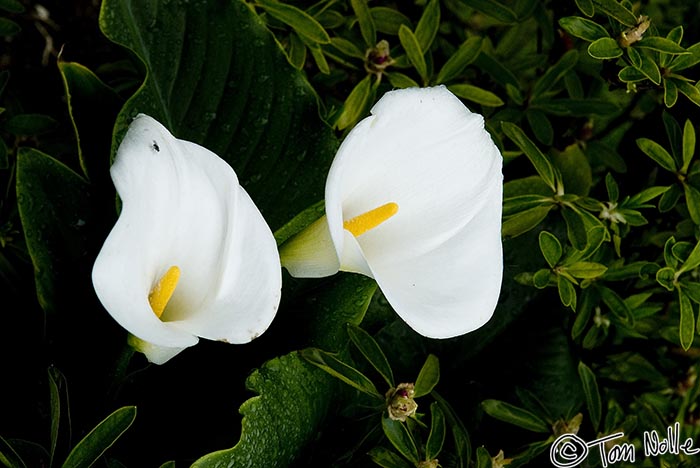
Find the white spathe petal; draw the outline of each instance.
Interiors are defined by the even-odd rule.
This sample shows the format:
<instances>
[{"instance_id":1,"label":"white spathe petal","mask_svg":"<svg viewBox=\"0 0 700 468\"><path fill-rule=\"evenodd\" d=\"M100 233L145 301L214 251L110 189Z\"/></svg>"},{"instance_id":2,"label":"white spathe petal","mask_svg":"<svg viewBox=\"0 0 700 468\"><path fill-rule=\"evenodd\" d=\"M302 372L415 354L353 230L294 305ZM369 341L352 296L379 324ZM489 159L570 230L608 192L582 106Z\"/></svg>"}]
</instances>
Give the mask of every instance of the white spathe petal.
<instances>
[{"instance_id":1,"label":"white spathe petal","mask_svg":"<svg viewBox=\"0 0 700 468\"><path fill-rule=\"evenodd\" d=\"M420 334L433 338L451 338L474 330L485 324L493 316L500 293L503 269L501 231L502 183L493 183L481 208L463 228L436 248L428 252L412 251L410 246L406 246L409 255L398 258L382 257L376 262L370 262L374 276L381 290L398 315Z\"/></svg>"},{"instance_id":2,"label":"white spathe petal","mask_svg":"<svg viewBox=\"0 0 700 468\"><path fill-rule=\"evenodd\" d=\"M433 338L445 338L459 335L480 327L492 316L500 293L502 273L501 218L502 194L502 156L484 128L483 117L470 111L443 86L432 88L416 88L389 92L372 108L372 115L359 123L349 134L341 146L331 167L326 186L326 209L330 232L343 269L345 264L353 265L351 271L362 271L360 259L367 261L368 276L374 277L396 312L419 333ZM355 239L343 227L343 222L390 202L398 204L398 213Z\"/></svg>"},{"instance_id":3,"label":"white spathe petal","mask_svg":"<svg viewBox=\"0 0 700 468\"><path fill-rule=\"evenodd\" d=\"M167 362L186 348L169 347L159 346L149 342L139 339L133 335L129 335L128 342L134 349L144 354L150 363L161 365Z\"/></svg>"},{"instance_id":4,"label":"white spathe petal","mask_svg":"<svg viewBox=\"0 0 700 468\"><path fill-rule=\"evenodd\" d=\"M122 212L96 260L93 270L93 282L98 296L111 315L133 335L158 347L183 348L195 344L200 336L210 338L212 333L203 333L207 317L220 325L226 312L231 320L215 338L241 342L241 336L259 334L267 328L279 302L279 261L276 270L270 266L278 258L274 244L269 242L272 235L256 207L240 186L232 168L215 154L196 144L176 139L158 121L140 114L132 123L120 146L111 171L113 180L122 201ZM259 319L242 320L240 312L220 305L231 303L229 295L234 288L228 281L255 276L272 298ZM148 293L171 266L179 266L181 275L173 296L160 319L153 313L148 302ZM241 248L240 243L250 241L251 231L255 239L255 249ZM237 322L243 327L238 335L230 330Z\"/></svg>"},{"instance_id":5,"label":"white spathe petal","mask_svg":"<svg viewBox=\"0 0 700 468\"><path fill-rule=\"evenodd\" d=\"M467 224L478 208L481 195L494 177L501 178L502 157L484 128L483 116L471 112L447 89L441 86L433 88L415 88L388 92L372 109L372 115L362 121L352 130L339 149L328 176L326 188L326 208L332 237L339 255L343 252L342 222L389 202L397 203L399 207L397 214L376 228L357 238L371 264L376 255L399 256L405 254L404 239L414 248L431 251Z\"/></svg>"}]
</instances>

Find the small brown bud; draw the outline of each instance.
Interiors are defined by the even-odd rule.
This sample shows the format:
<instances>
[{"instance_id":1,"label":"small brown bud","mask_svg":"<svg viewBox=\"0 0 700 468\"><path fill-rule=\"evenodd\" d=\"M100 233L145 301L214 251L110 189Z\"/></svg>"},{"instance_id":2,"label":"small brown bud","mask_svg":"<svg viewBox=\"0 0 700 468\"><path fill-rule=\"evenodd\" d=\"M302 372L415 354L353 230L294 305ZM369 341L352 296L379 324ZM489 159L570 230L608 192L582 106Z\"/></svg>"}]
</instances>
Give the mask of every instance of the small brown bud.
<instances>
[{"instance_id":1,"label":"small brown bud","mask_svg":"<svg viewBox=\"0 0 700 468\"><path fill-rule=\"evenodd\" d=\"M415 414L418 405L413 398L415 392L413 383L401 383L395 388L390 388L386 395L387 406L389 417L394 420L405 422L407 418Z\"/></svg>"},{"instance_id":2,"label":"small brown bud","mask_svg":"<svg viewBox=\"0 0 700 468\"><path fill-rule=\"evenodd\" d=\"M390 55L390 49L388 41L384 40L380 40L376 46L368 49L365 56L365 68L368 72L380 75L388 67L394 63L393 59Z\"/></svg>"}]
</instances>

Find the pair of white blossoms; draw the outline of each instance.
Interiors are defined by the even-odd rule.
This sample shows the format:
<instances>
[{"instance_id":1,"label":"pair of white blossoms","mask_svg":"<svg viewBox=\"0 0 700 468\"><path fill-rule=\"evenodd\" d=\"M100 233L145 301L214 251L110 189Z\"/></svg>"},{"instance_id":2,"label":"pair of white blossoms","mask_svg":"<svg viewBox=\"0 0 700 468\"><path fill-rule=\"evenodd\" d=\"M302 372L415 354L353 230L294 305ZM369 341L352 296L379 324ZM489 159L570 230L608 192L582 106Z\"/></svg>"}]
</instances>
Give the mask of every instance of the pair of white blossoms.
<instances>
[{"instance_id":1,"label":"pair of white blossoms","mask_svg":"<svg viewBox=\"0 0 700 468\"><path fill-rule=\"evenodd\" d=\"M117 152L110 174L123 204L121 213L94 263L92 278L97 296L114 319L129 332L132 345L154 363L162 364L201 338L243 344L265 332L276 314L281 297L281 265L294 277L324 277L344 270L373 277L396 313L417 332L430 338L450 338L475 330L487 322L493 314L500 292L503 266L501 236L502 182L502 156L484 127L483 116L471 112L443 86L399 90L387 92L341 144L329 171L325 192L326 215L278 248L272 233L257 207L242 187L231 167L211 151L191 142L175 139L162 124L143 114L133 120Z\"/></svg>"}]
</instances>

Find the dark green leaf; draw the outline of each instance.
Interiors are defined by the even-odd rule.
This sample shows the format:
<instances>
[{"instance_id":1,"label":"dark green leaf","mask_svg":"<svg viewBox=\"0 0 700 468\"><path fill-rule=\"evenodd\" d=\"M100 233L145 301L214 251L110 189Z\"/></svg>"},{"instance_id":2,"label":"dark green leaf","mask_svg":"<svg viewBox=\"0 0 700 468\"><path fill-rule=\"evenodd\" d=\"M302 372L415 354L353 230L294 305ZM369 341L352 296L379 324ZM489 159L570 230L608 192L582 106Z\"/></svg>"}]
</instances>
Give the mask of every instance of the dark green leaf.
<instances>
[{"instance_id":1,"label":"dark green leaf","mask_svg":"<svg viewBox=\"0 0 700 468\"><path fill-rule=\"evenodd\" d=\"M110 161L109 156L112 132L115 120L123 103L117 94L88 69L77 63L59 61L58 66L62 76L66 94L69 113L76 136L81 167L85 176L97 185L111 185L109 178L109 169Z\"/></svg>"},{"instance_id":2,"label":"dark green leaf","mask_svg":"<svg viewBox=\"0 0 700 468\"><path fill-rule=\"evenodd\" d=\"M16 0L0 0L0 10L6 11L10 13L22 13L26 10L20 1Z\"/></svg>"},{"instance_id":3,"label":"dark green leaf","mask_svg":"<svg viewBox=\"0 0 700 468\"><path fill-rule=\"evenodd\" d=\"M364 60L364 52L357 47L354 43L346 39L339 37L333 37L330 44L344 54L350 57L359 58Z\"/></svg>"},{"instance_id":4,"label":"dark green leaf","mask_svg":"<svg viewBox=\"0 0 700 468\"><path fill-rule=\"evenodd\" d=\"M559 20L559 25L572 36L591 42L595 41L602 38L609 37L607 30L594 21L584 18L576 16L567 16L569 17L564 17Z\"/></svg>"},{"instance_id":5,"label":"dark green leaf","mask_svg":"<svg viewBox=\"0 0 700 468\"><path fill-rule=\"evenodd\" d=\"M673 79L674 84L677 86L678 90L696 105L700 106L700 90L698 87L690 85L687 81L680 79Z\"/></svg>"},{"instance_id":6,"label":"dark green leaf","mask_svg":"<svg viewBox=\"0 0 700 468\"><path fill-rule=\"evenodd\" d=\"M700 225L700 191L688 183L683 184L687 207L691 218L696 225Z\"/></svg>"},{"instance_id":7,"label":"dark green leaf","mask_svg":"<svg viewBox=\"0 0 700 468\"><path fill-rule=\"evenodd\" d=\"M132 406L126 406L117 410L102 421L73 448L63 465L62 468L88 468L102 456L106 450L110 448L123 434L131 425L135 419L136 415L136 407Z\"/></svg>"},{"instance_id":8,"label":"dark green leaf","mask_svg":"<svg viewBox=\"0 0 700 468\"><path fill-rule=\"evenodd\" d=\"M608 307L614 316L615 316L625 324L633 325L634 321L634 317L631 311L625 302L612 290L606 287L600 286L599 289L600 294L603 301Z\"/></svg>"},{"instance_id":9,"label":"dark green leaf","mask_svg":"<svg viewBox=\"0 0 700 468\"><path fill-rule=\"evenodd\" d=\"M557 276L557 287L559 296L561 302L564 306L569 307L574 311L576 310L577 300L576 292L571 282L561 274Z\"/></svg>"},{"instance_id":10,"label":"dark green leaf","mask_svg":"<svg viewBox=\"0 0 700 468\"><path fill-rule=\"evenodd\" d=\"M336 11L332 10L326 10L318 14L313 16L321 25L325 29L335 29L340 27L344 25L347 19L340 13Z\"/></svg>"},{"instance_id":11,"label":"dark green leaf","mask_svg":"<svg viewBox=\"0 0 700 468\"><path fill-rule=\"evenodd\" d=\"M306 58L307 48L306 46L298 34L292 32L289 37L289 50L287 54L289 59L290 64L299 70L303 69L306 62Z\"/></svg>"},{"instance_id":12,"label":"dark green leaf","mask_svg":"<svg viewBox=\"0 0 700 468\"><path fill-rule=\"evenodd\" d=\"M634 47L642 48L646 48L660 52L677 55L692 54L675 42L666 38L658 36L646 36L634 44Z\"/></svg>"},{"instance_id":13,"label":"dark green leaf","mask_svg":"<svg viewBox=\"0 0 700 468\"><path fill-rule=\"evenodd\" d=\"M440 378L440 368L438 359L434 354L429 354L420 371L415 383L414 392L415 390L414 398L418 398L425 395L429 394L437 384Z\"/></svg>"},{"instance_id":14,"label":"dark green leaf","mask_svg":"<svg viewBox=\"0 0 700 468\"><path fill-rule=\"evenodd\" d=\"M681 186L676 184L670 186L668 190L664 192L659 201L658 208L659 206L659 211L663 213L672 210L676 205L683 193Z\"/></svg>"},{"instance_id":15,"label":"dark green leaf","mask_svg":"<svg viewBox=\"0 0 700 468\"><path fill-rule=\"evenodd\" d=\"M547 184L551 188L553 192L557 192L555 170L549 160L539 149L525 134L518 126L510 122L503 121L501 126L505 134L519 147L532 163L538 173Z\"/></svg>"},{"instance_id":16,"label":"dark green leaf","mask_svg":"<svg viewBox=\"0 0 700 468\"><path fill-rule=\"evenodd\" d=\"M90 217L88 184L68 167L47 155L29 147L23 147L18 150L17 163L17 178L16 187L19 212L24 230L27 247L33 263L38 300L44 310L50 311L63 299L68 299L75 290L70 278L76 264L84 261L89 245L88 230Z\"/></svg>"},{"instance_id":17,"label":"dark green leaf","mask_svg":"<svg viewBox=\"0 0 700 468\"><path fill-rule=\"evenodd\" d=\"M631 11L616 0L594 0L596 11L606 14L621 23L629 27L633 27L637 25L637 17Z\"/></svg>"},{"instance_id":18,"label":"dark green leaf","mask_svg":"<svg viewBox=\"0 0 700 468\"><path fill-rule=\"evenodd\" d=\"M162 123L177 137L198 143L219 155L233 167L241 183L259 208L273 232L302 210L323 198L325 176L338 144L331 130L319 117L318 98L302 74L292 67L268 28L246 3L240 1L196 3L156 1L148 8L133 0L103 0L101 8L100 25L107 38L130 49L142 60L147 72L145 81L139 90L125 105L117 120L112 151L116 149L133 116L140 112L148 114Z\"/></svg>"},{"instance_id":19,"label":"dark green leaf","mask_svg":"<svg viewBox=\"0 0 700 468\"><path fill-rule=\"evenodd\" d=\"M654 141L647 138L640 138L636 140L637 146L648 156L665 169L671 172L675 172L677 170L675 160L668 152L668 151L659 144Z\"/></svg>"},{"instance_id":20,"label":"dark green leaf","mask_svg":"<svg viewBox=\"0 0 700 468\"><path fill-rule=\"evenodd\" d=\"M427 5L415 29L415 35L420 47L420 50L424 52L429 50L431 45L432 45L440 25L440 4L439 0L430 0Z\"/></svg>"},{"instance_id":21,"label":"dark green leaf","mask_svg":"<svg viewBox=\"0 0 700 468\"><path fill-rule=\"evenodd\" d=\"M694 66L700 62L700 42L698 42L685 50L691 54L677 56L670 64L667 68L671 71L678 72L689 68Z\"/></svg>"},{"instance_id":22,"label":"dark green leaf","mask_svg":"<svg viewBox=\"0 0 700 468\"><path fill-rule=\"evenodd\" d=\"M349 337L362 354L384 379L387 383L389 387L394 387L394 379L392 370L386 357L374 338L361 328L353 324L349 324L347 329Z\"/></svg>"},{"instance_id":23,"label":"dark green leaf","mask_svg":"<svg viewBox=\"0 0 700 468\"><path fill-rule=\"evenodd\" d=\"M695 245L687 256L684 255L682 259L683 263L677 271L678 276L684 272L691 271L700 266L700 242ZM674 248L682 244L680 242L673 246ZM672 250L675 252L675 249Z\"/></svg>"},{"instance_id":24,"label":"dark green leaf","mask_svg":"<svg viewBox=\"0 0 700 468\"><path fill-rule=\"evenodd\" d=\"M585 223L581 213L577 210L566 207L560 211L565 221L567 229L567 236L573 247L579 250L585 249L587 242L587 231Z\"/></svg>"},{"instance_id":25,"label":"dark green leaf","mask_svg":"<svg viewBox=\"0 0 700 468\"><path fill-rule=\"evenodd\" d=\"M376 29L372 15L368 6L368 0L351 0L351 5L354 12L357 17L363 39L368 47L374 47L377 41L376 34Z\"/></svg>"},{"instance_id":26,"label":"dark green leaf","mask_svg":"<svg viewBox=\"0 0 700 468\"><path fill-rule=\"evenodd\" d=\"M653 187L649 187L641 192L631 197L628 201L624 203L624 206L635 207L639 207L644 204L663 194L668 191L670 187L660 187L657 186Z\"/></svg>"},{"instance_id":27,"label":"dark green leaf","mask_svg":"<svg viewBox=\"0 0 700 468\"><path fill-rule=\"evenodd\" d=\"M648 55L643 52L638 51L632 47L628 47L627 50L631 61L634 67L636 68L650 80L655 84L659 85L661 82L661 74L658 66L654 60Z\"/></svg>"},{"instance_id":28,"label":"dark green leaf","mask_svg":"<svg viewBox=\"0 0 700 468\"><path fill-rule=\"evenodd\" d=\"M471 458L471 444L469 436L462 422L457 414L447 401L443 398L436 391L432 395L439 404L446 418L448 425L452 432L455 450L459 466L466 468Z\"/></svg>"},{"instance_id":29,"label":"dark green leaf","mask_svg":"<svg viewBox=\"0 0 700 468\"><path fill-rule=\"evenodd\" d=\"M356 85L346 99L341 112L335 124L336 128L342 130L350 127L356 124L358 120L364 116L374 99L374 89L372 86L372 76L368 75Z\"/></svg>"},{"instance_id":30,"label":"dark green leaf","mask_svg":"<svg viewBox=\"0 0 700 468\"><path fill-rule=\"evenodd\" d=\"M594 5L592 0L575 0L575 2L580 11L586 15L586 16L591 17L593 16L595 12Z\"/></svg>"},{"instance_id":31,"label":"dark green leaf","mask_svg":"<svg viewBox=\"0 0 700 468\"><path fill-rule=\"evenodd\" d=\"M427 80L427 65L423 53L424 53L416 36L407 26L402 25L399 30L399 37L401 44L404 49L409 60L416 69L423 80Z\"/></svg>"},{"instance_id":32,"label":"dark green leaf","mask_svg":"<svg viewBox=\"0 0 700 468\"><path fill-rule=\"evenodd\" d=\"M394 447L405 457L413 463L418 463L419 459L418 450L412 437L405 424L399 421L393 420L385 416L386 417L382 417L382 426L384 433Z\"/></svg>"},{"instance_id":33,"label":"dark green leaf","mask_svg":"<svg viewBox=\"0 0 700 468\"><path fill-rule=\"evenodd\" d=\"M67 383L63 374L54 367L49 367L48 372L49 388L51 411L49 455L50 465L54 464L53 463L59 438L59 431L61 427L62 418L65 417L67 423L70 423L68 411L70 409L68 405L69 400L68 398ZM66 432L70 432L69 424L66 424Z\"/></svg>"},{"instance_id":34,"label":"dark green leaf","mask_svg":"<svg viewBox=\"0 0 700 468\"><path fill-rule=\"evenodd\" d=\"M21 32L22 28L15 22L9 19L0 16L0 37L10 37L15 35Z\"/></svg>"},{"instance_id":35,"label":"dark green leaf","mask_svg":"<svg viewBox=\"0 0 700 468\"><path fill-rule=\"evenodd\" d=\"M484 73L488 75L499 84L507 89L510 85L516 90L520 90L520 84L517 77L512 72L493 56L486 52L482 49L475 62L475 65Z\"/></svg>"},{"instance_id":36,"label":"dark green leaf","mask_svg":"<svg viewBox=\"0 0 700 468\"><path fill-rule=\"evenodd\" d=\"M678 91L677 87L673 81L667 79L663 79L664 93L664 103L667 108L671 108L676 104L678 96Z\"/></svg>"},{"instance_id":37,"label":"dark green leaf","mask_svg":"<svg viewBox=\"0 0 700 468\"><path fill-rule=\"evenodd\" d=\"M328 34L318 21L306 13L295 6L279 2L275 0L256 0L257 4L263 8L270 15L293 28L297 33L316 43L322 44L326 44L330 42L330 38Z\"/></svg>"},{"instance_id":38,"label":"dark green leaf","mask_svg":"<svg viewBox=\"0 0 700 468\"><path fill-rule=\"evenodd\" d=\"M622 56L623 52L615 40L609 37L603 37L592 42L587 48L589 55L594 58L603 60L608 59L613 59Z\"/></svg>"},{"instance_id":39,"label":"dark green leaf","mask_svg":"<svg viewBox=\"0 0 700 468\"><path fill-rule=\"evenodd\" d=\"M438 402L433 402L430 407L431 417L431 427L425 449L425 457L427 460L436 459L442 450L446 434L446 425L445 416Z\"/></svg>"},{"instance_id":40,"label":"dark green leaf","mask_svg":"<svg viewBox=\"0 0 700 468\"><path fill-rule=\"evenodd\" d=\"M539 225L546 217L550 210L556 206L551 204L549 205L538 206L521 212L508 218L503 222L502 229L502 236L505 238L516 237L529 231Z\"/></svg>"},{"instance_id":41,"label":"dark green leaf","mask_svg":"<svg viewBox=\"0 0 700 468\"><path fill-rule=\"evenodd\" d=\"M454 84L447 87L457 96L470 101L489 107L498 107L503 105L504 103L497 95L490 91L468 84Z\"/></svg>"},{"instance_id":42,"label":"dark green leaf","mask_svg":"<svg viewBox=\"0 0 700 468\"><path fill-rule=\"evenodd\" d=\"M680 284L683 293L687 295L689 299L698 304L700 304L700 282L688 281L683 280Z\"/></svg>"},{"instance_id":43,"label":"dark green leaf","mask_svg":"<svg viewBox=\"0 0 700 468\"><path fill-rule=\"evenodd\" d=\"M5 467L10 468L26 468L26 465L19 455L11 445L0 435L0 463L4 464Z\"/></svg>"},{"instance_id":44,"label":"dark green leaf","mask_svg":"<svg viewBox=\"0 0 700 468\"><path fill-rule=\"evenodd\" d=\"M595 374L593 372L589 367L582 362L580 362L578 366L578 371L581 381L586 399L586 402L593 427L596 431L599 425L602 415L602 407L601 398Z\"/></svg>"},{"instance_id":45,"label":"dark green leaf","mask_svg":"<svg viewBox=\"0 0 700 468\"><path fill-rule=\"evenodd\" d=\"M378 6L369 9L377 31L382 33L392 35L398 35L398 32L401 25L405 25L410 28L412 27L410 19L400 12L393 8Z\"/></svg>"},{"instance_id":46,"label":"dark green leaf","mask_svg":"<svg viewBox=\"0 0 700 468\"><path fill-rule=\"evenodd\" d=\"M541 231L539 235L539 245L543 255L550 268L554 268L560 260L563 251L559 240L552 234L546 231Z\"/></svg>"},{"instance_id":47,"label":"dark green leaf","mask_svg":"<svg viewBox=\"0 0 700 468\"><path fill-rule=\"evenodd\" d=\"M686 352L692 345L695 334L695 315L693 306L687 295L682 292L682 289L679 289L680 312L679 335L681 345Z\"/></svg>"},{"instance_id":48,"label":"dark green leaf","mask_svg":"<svg viewBox=\"0 0 700 468\"><path fill-rule=\"evenodd\" d=\"M490 399L482 402L482 406L485 412L491 416L502 421L512 424L534 432L549 433L550 429L545 421L544 421L536 415L526 410L502 401Z\"/></svg>"},{"instance_id":49,"label":"dark green leaf","mask_svg":"<svg viewBox=\"0 0 700 468\"><path fill-rule=\"evenodd\" d=\"M605 179L606 188L608 193L609 200L614 203L618 202L619 194L619 190L618 185L611 173L607 173Z\"/></svg>"},{"instance_id":50,"label":"dark green leaf","mask_svg":"<svg viewBox=\"0 0 700 468\"><path fill-rule=\"evenodd\" d=\"M543 289L549 286L552 279L554 275L550 269L540 269L534 274L532 278L534 286L539 289Z\"/></svg>"},{"instance_id":51,"label":"dark green leaf","mask_svg":"<svg viewBox=\"0 0 700 468\"><path fill-rule=\"evenodd\" d=\"M395 453L381 446L377 446L367 453L374 463L384 468L414 468L407 461Z\"/></svg>"},{"instance_id":52,"label":"dark green leaf","mask_svg":"<svg viewBox=\"0 0 700 468\"><path fill-rule=\"evenodd\" d=\"M494 0L460 0L465 4L477 10L486 15L508 24L517 22L518 18L515 12L501 3Z\"/></svg>"},{"instance_id":53,"label":"dark green leaf","mask_svg":"<svg viewBox=\"0 0 700 468\"><path fill-rule=\"evenodd\" d=\"M474 36L467 39L450 57L440 70L436 79L436 83L444 83L456 78L460 75L467 65L475 61L481 51L482 43L482 38L478 36Z\"/></svg>"},{"instance_id":54,"label":"dark green leaf","mask_svg":"<svg viewBox=\"0 0 700 468\"><path fill-rule=\"evenodd\" d=\"M45 133L55 128L57 124L56 120L49 116L41 114L19 114L11 117L2 124L5 130L15 135L26 136L37 135Z\"/></svg>"},{"instance_id":55,"label":"dark green leaf","mask_svg":"<svg viewBox=\"0 0 700 468\"><path fill-rule=\"evenodd\" d=\"M566 271L572 276L579 279L592 279L603 275L607 271L607 267L599 263L580 261L566 266Z\"/></svg>"},{"instance_id":56,"label":"dark green leaf","mask_svg":"<svg viewBox=\"0 0 700 468\"><path fill-rule=\"evenodd\" d=\"M385 75L393 87L401 89L405 88L414 87L419 87L419 84L407 75L397 72L384 72Z\"/></svg>"},{"instance_id":57,"label":"dark green leaf","mask_svg":"<svg viewBox=\"0 0 700 468\"><path fill-rule=\"evenodd\" d=\"M553 141L554 131L551 122L545 113L536 109L528 109L525 114L526 118L535 137L542 143L547 146L551 146Z\"/></svg>"},{"instance_id":58,"label":"dark green leaf","mask_svg":"<svg viewBox=\"0 0 700 468\"><path fill-rule=\"evenodd\" d=\"M621 81L626 82L637 82L646 80L648 78L643 73L636 68L632 66L626 66L621 69L618 73L618 77Z\"/></svg>"},{"instance_id":59,"label":"dark green leaf","mask_svg":"<svg viewBox=\"0 0 700 468\"><path fill-rule=\"evenodd\" d=\"M685 122L682 139L682 158L683 164L680 172L686 173L690 165L690 163L695 153L696 139L695 130L692 123L689 119Z\"/></svg>"},{"instance_id":60,"label":"dark green leaf","mask_svg":"<svg viewBox=\"0 0 700 468\"><path fill-rule=\"evenodd\" d=\"M578 52L575 48L568 51L554 64L536 81L532 90L533 99L548 91L553 87L563 78L565 74L575 66L578 61Z\"/></svg>"},{"instance_id":61,"label":"dark green leaf","mask_svg":"<svg viewBox=\"0 0 700 468\"><path fill-rule=\"evenodd\" d=\"M594 115L606 115L616 113L619 109L615 104L606 100L590 98L588 99L576 99L561 98L549 100L542 99L532 103L531 108L541 110L547 113L559 116L578 116L582 117Z\"/></svg>"},{"instance_id":62,"label":"dark green leaf","mask_svg":"<svg viewBox=\"0 0 700 468\"><path fill-rule=\"evenodd\" d=\"M476 468L492 468L492 459L490 455L486 449L482 446L477 447L476 456L477 457L476 464Z\"/></svg>"},{"instance_id":63,"label":"dark green leaf","mask_svg":"<svg viewBox=\"0 0 700 468\"><path fill-rule=\"evenodd\" d=\"M316 348L308 348L300 351L301 356L309 362L354 388L369 395L383 399L382 395L378 392L372 381L359 371L353 367L343 362L332 354Z\"/></svg>"},{"instance_id":64,"label":"dark green leaf","mask_svg":"<svg viewBox=\"0 0 700 468\"><path fill-rule=\"evenodd\" d=\"M326 60L325 56L321 47L317 44L306 44L320 72L327 75L330 73L330 68Z\"/></svg>"}]
</instances>

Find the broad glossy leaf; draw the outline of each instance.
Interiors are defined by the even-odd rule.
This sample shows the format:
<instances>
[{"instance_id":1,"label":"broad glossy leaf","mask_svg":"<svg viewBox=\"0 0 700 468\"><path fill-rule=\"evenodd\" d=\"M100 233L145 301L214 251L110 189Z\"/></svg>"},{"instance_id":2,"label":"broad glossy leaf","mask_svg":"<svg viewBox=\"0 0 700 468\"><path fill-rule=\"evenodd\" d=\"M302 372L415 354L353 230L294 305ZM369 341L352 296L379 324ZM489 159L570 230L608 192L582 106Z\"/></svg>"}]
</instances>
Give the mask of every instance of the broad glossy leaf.
<instances>
[{"instance_id":1,"label":"broad glossy leaf","mask_svg":"<svg viewBox=\"0 0 700 468\"><path fill-rule=\"evenodd\" d=\"M573 285L562 273L557 276L557 287L559 296L561 302L564 306L569 307L574 311L576 310L577 301L577 297L575 289Z\"/></svg>"},{"instance_id":2,"label":"broad glossy leaf","mask_svg":"<svg viewBox=\"0 0 700 468\"><path fill-rule=\"evenodd\" d=\"M89 239L91 212L89 187L85 180L64 164L45 154L29 147L23 147L18 151L16 188L19 213L25 235L26 244L34 266L37 295L39 302L44 310L49 311L54 310L56 304L70 297L75 291L76 270L84 260L92 245Z\"/></svg>"},{"instance_id":3,"label":"broad glossy leaf","mask_svg":"<svg viewBox=\"0 0 700 468\"><path fill-rule=\"evenodd\" d=\"M634 322L634 317L631 311L625 302L621 299L619 295L612 290L600 285L599 290L601 298L608 307L614 316L615 316L624 323L632 326Z\"/></svg>"},{"instance_id":4,"label":"broad glossy leaf","mask_svg":"<svg viewBox=\"0 0 700 468\"><path fill-rule=\"evenodd\" d=\"M471 457L471 443L469 435L464 425L457 414L448 402L437 392L433 392L433 396L440 405L452 434L458 463L457 467L467 468Z\"/></svg>"},{"instance_id":5,"label":"broad glossy leaf","mask_svg":"<svg viewBox=\"0 0 700 468\"><path fill-rule=\"evenodd\" d=\"M134 421L136 417L136 407L132 406L126 406L115 411L101 422L75 446L63 464L61 468L85 468L89 467L99 459L104 453L108 449L124 434Z\"/></svg>"},{"instance_id":6,"label":"broad glossy leaf","mask_svg":"<svg viewBox=\"0 0 700 468\"><path fill-rule=\"evenodd\" d=\"M587 41L592 42L605 37L609 37L607 30L594 21L584 18L576 16L568 16L560 19L559 24L563 29L573 36Z\"/></svg>"},{"instance_id":7,"label":"broad glossy leaf","mask_svg":"<svg viewBox=\"0 0 700 468\"><path fill-rule=\"evenodd\" d=\"M676 104L678 96L678 91L677 87L673 81L667 79L663 79L664 95L664 103L667 108L673 107Z\"/></svg>"},{"instance_id":8,"label":"broad glossy leaf","mask_svg":"<svg viewBox=\"0 0 700 468\"><path fill-rule=\"evenodd\" d=\"M686 81L681 79L668 78L673 80L679 91L684 95L692 102L700 107L700 88L692 85Z\"/></svg>"},{"instance_id":9,"label":"broad glossy leaf","mask_svg":"<svg viewBox=\"0 0 700 468\"><path fill-rule=\"evenodd\" d=\"M404 74L397 72L384 72L385 75L393 87L402 89L412 87L419 87L420 85L414 80L408 76Z\"/></svg>"},{"instance_id":10,"label":"broad glossy leaf","mask_svg":"<svg viewBox=\"0 0 700 468\"><path fill-rule=\"evenodd\" d=\"M85 176L89 178L95 185L112 186L109 177L109 153L114 122L123 103L117 93L102 82L94 73L79 63L59 61L58 66L62 76L66 94L69 113L76 136L81 167Z\"/></svg>"},{"instance_id":11,"label":"broad glossy leaf","mask_svg":"<svg viewBox=\"0 0 700 468\"><path fill-rule=\"evenodd\" d=\"M202 4L156 0L145 4L135 0L118 1L107 0L102 3L100 26L109 39L133 51L143 62L147 73L143 86L125 105L117 120L112 148L114 152L132 117L139 113L147 113L161 122L176 136L202 145L224 158L235 170L242 184L260 209L273 231L304 209L323 198L325 176L338 143L330 128L320 120L316 95L301 73L292 67L265 24L244 2L237 0L222 3L210 0Z\"/></svg>"},{"instance_id":12,"label":"broad glossy leaf","mask_svg":"<svg viewBox=\"0 0 700 468\"><path fill-rule=\"evenodd\" d=\"M643 52L638 51L632 47L628 47L627 50L631 61L634 67L636 68L650 80L657 85L661 83L661 74L658 66L654 60L648 55Z\"/></svg>"},{"instance_id":13,"label":"broad glossy leaf","mask_svg":"<svg viewBox=\"0 0 700 468\"><path fill-rule=\"evenodd\" d=\"M27 136L43 134L53 129L57 126L57 121L53 118L47 115L41 114L17 114L9 118L0 125L4 130L15 135L22 136Z\"/></svg>"},{"instance_id":14,"label":"broad glossy leaf","mask_svg":"<svg viewBox=\"0 0 700 468\"><path fill-rule=\"evenodd\" d=\"M607 270L607 266L594 262L590 262L580 261L566 266L566 271L574 277L580 279L592 279L603 275Z\"/></svg>"},{"instance_id":15,"label":"broad glossy leaf","mask_svg":"<svg viewBox=\"0 0 700 468\"><path fill-rule=\"evenodd\" d=\"M643 73L636 68L632 66L624 66L618 73L618 77L621 81L626 82L637 82L646 80L648 78Z\"/></svg>"}]
</instances>

